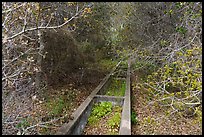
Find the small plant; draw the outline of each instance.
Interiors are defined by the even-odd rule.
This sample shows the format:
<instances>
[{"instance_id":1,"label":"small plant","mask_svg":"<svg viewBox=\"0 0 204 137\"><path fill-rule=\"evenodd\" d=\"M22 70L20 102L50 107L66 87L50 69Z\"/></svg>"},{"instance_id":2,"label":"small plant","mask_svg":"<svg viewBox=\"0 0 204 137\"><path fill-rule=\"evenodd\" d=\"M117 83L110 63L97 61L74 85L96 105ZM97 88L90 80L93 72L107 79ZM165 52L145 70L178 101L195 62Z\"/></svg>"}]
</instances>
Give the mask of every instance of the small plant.
<instances>
[{"instance_id":1,"label":"small plant","mask_svg":"<svg viewBox=\"0 0 204 137\"><path fill-rule=\"evenodd\" d=\"M101 61L100 59L99 66L101 66L101 68L103 68L105 70L110 70L114 67L115 67L118 62L113 60L106 59L102 59Z\"/></svg>"},{"instance_id":2,"label":"small plant","mask_svg":"<svg viewBox=\"0 0 204 137\"><path fill-rule=\"evenodd\" d=\"M122 97L125 93L126 87L126 81L122 81L121 94Z\"/></svg>"},{"instance_id":3,"label":"small plant","mask_svg":"<svg viewBox=\"0 0 204 137\"><path fill-rule=\"evenodd\" d=\"M184 27L176 27L176 31L182 34L185 34L187 31L188 30Z\"/></svg>"},{"instance_id":4,"label":"small plant","mask_svg":"<svg viewBox=\"0 0 204 137\"><path fill-rule=\"evenodd\" d=\"M57 115L61 114L63 111L64 106L65 108L65 103L63 99L61 98L58 99L58 100L51 102L51 100L49 101L47 105L50 110L51 110L49 114L56 116Z\"/></svg>"},{"instance_id":5,"label":"small plant","mask_svg":"<svg viewBox=\"0 0 204 137\"><path fill-rule=\"evenodd\" d=\"M156 123L155 119L150 117L149 115L148 117L144 118L143 121L144 123L149 124L156 124Z\"/></svg>"},{"instance_id":6,"label":"small plant","mask_svg":"<svg viewBox=\"0 0 204 137\"><path fill-rule=\"evenodd\" d=\"M120 65L122 68L128 68L128 66L127 61L122 61Z\"/></svg>"},{"instance_id":7,"label":"small plant","mask_svg":"<svg viewBox=\"0 0 204 137\"><path fill-rule=\"evenodd\" d=\"M112 103L110 102L100 102L102 103L98 103L94 105L91 113L89 118L88 119L88 124L95 124L96 122L100 120L100 118L101 118L107 114L112 111Z\"/></svg>"},{"instance_id":8,"label":"small plant","mask_svg":"<svg viewBox=\"0 0 204 137\"><path fill-rule=\"evenodd\" d=\"M121 117L120 112L116 112L114 116L112 118L107 121L109 127L114 128L118 128L120 124Z\"/></svg>"},{"instance_id":9,"label":"small plant","mask_svg":"<svg viewBox=\"0 0 204 137\"><path fill-rule=\"evenodd\" d=\"M137 124L138 122L137 116L136 112L132 111L131 114L131 120L132 124Z\"/></svg>"},{"instance_id":10,"label":"small plant","mask_svg":"<svg viewBox=\"0 0 204 137\"><path fill-rule=\"evenodd\" d=\"M106 92L106 95L111 96L124 96L126 88L126 81L122 80L117 80L113 79L109 87Z\"/></svg>"},{"instance_id":11,"label":"small plant","mask_svg":"<svg viewBox=\"0 0 204 137\"><path fill-rule=\"evenodd\" d=\"M30 125L28 121L26 120L28 119L22 119L22 121L16 125L16 128L25 128L29 126Z\"/></svg>"}]
</instances>

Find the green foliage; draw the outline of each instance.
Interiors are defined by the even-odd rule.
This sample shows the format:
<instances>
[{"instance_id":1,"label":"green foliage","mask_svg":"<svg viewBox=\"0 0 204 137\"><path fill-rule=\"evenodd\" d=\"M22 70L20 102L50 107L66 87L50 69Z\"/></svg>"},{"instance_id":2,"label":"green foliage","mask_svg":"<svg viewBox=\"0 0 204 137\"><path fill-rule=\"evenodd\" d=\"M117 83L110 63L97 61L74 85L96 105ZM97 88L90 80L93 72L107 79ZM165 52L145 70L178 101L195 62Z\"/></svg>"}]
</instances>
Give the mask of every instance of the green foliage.
<instances>
[{"instance_id":1,"label":"green foliage","mask_svg":"<svg viewBox=\"0 0 204 137\"><path fill-rule=\"evenodd\" d=\"M177 2L175 3L176 7L176 8L180 9L181 8L185 5L185 2Z\"/></svg>"},{"instance_id":2,"label":"green foliage","mask_svg":"<svg viewBox=\"0 0 204 137\"><path fill-rule=\"evenodd\" d=\"M111 128L109 129L109 133L107 134L114 135L119 133L115 131L118 131L119 129L120 124L121 120L121 116L122 108L121 106L114 106L113 109L114 113L113 111L114 115L108 119L107 123L107 127Z\"/></svg>"},{"instance_id":3,"label":"green foliage","mask_svg":"<svg viewBox=\"0 0 204 137\"><path fill-rule=\"evenodd\" d=\"M103 3L94 3L94 5L91 9L91 13L87 14L85 18L82 19L77 21L76 26L81 26L75 29L74 35L77 41L83 44L84 44L84 40L86 45L88 42L88 44L86 52L88 54L90 54L90 56L98 56L97 51L98 50L100 50L100 54L102 54L99 56L102 57L108 56L107 53L110 49L109 40L110 35L109 29L110 31L110 17L109 13L110 9L108 5ZM97 53L95 53L93 52L97 52Z\"/></svg>"},{"instance_id":4,"label":"green foliage","mask_svg":"<svg viewBox=\"0 0 204 137\"><path fill-rule=\"evenodd\" d=\"M146 116L143 120L143 123L148 124L155 124L156 123L155 119L149 116L147 118Z\"/></svg>"},{"instance_id":5,"label":"green foliage","mask_svg":"<svg viewBox=\"0 0 204 137\"><path fill-rule=\"evenodd\" d=\"M140 63L139 61L133 64L135 65L132 67L136 69L142 67L144 65L142 64L146 64L145 63L141 61Z\"/></svg>"},{"instance_id":6,"label":"green foliage","mask_svg":"<svg viewBox=\"0 0 204 137\"><path fill-rule=\"evenodd\" d=\"M66 106L65 102L62 98L61 96L60 98L59 98L56 100L52 100L50 99L47 104L48 109L50 110L49 114L52 115L56 116L61 114L62 113L64 108L66 108Z\"/></svg>"},{"instance_id":7,"label":"green foliage","mask_svg":"<svg viewBox=\"0 0 204 137\"><path fill-rule=\"evenodd\" d=\"M145 61L138 61L133 64L133 69L135 70L139 69L140 70L144 70L149 73L153 72L157 67L154 63Z\"/></svg>"},{"instance_id":8,"label":"green foliage","mask_svg":"<svg viewBox=\"0 0 204 137\"><path fill-rule=\"evenodd\" d=\"M64 105L64 101L61 99L59 99L56 105L55 104L53 111L51 112L55 115L62 113Z\"/></svg>"},{"instance_id":9,"label":"green foliage","mask_svg":"<svg viewBox=\"0 0 204 137\"><path fill-rule=\"evenodd\" d=\"M156 71L158 67L155 63L143 61L142 60L140 61L136 61L133 65L132 63L133 70L138 71L139 71L140 74L139 74L142 81L144 81L148 80L148 77L147 76L151 74L155 71Z\"/></svg>"},{"instance_id":10,"label":"green foliage","mask_svg":"<svg viewBox=\"0 0 204 137\"><path fill-rule=\"evenodd\" d=\"M182 34L185 34L187 31L188 30L184 27L176 27L176 31Z\"/></svg>"},{"instance_id":11,"label":"green foliage","mask_svg":"<svg viewBox=\"0 0 204 137\"><path fill-rule=\"evenodd\" d=\"M95 116L90 116L88 119L88 124L91 125L95 125L99 120L99 118Z\"/></svg>"},{"instance_id":12,"label":"green foliage","mask_svg":"<svg viewBox=\"0 0 204 137\"><path fill-rule=\"evenodd\" d=\"M137 114L136 112L132 111L131 114L131 120L132 124L137 124L138 123Z\"/></svg>"},{"instance_id":13,"label":"green foliage","mask_svg":"<svg viewBox=\"0 0 204 137\"><path fill-rule=\"evenodd\" d=\"M80 51L86 54L92 53L90 52L93 50L93 46L91 45L92 44L86 41L84 42L82 42L79 47Z\"/></svg>"},{"instance_id":14,"label":"green foliage","mask_svg":"<svg viewBox=\"0 0 204 137\"><path fill-rule=\"evenodd\" d=\"M98 118L102 117L106 114L112 110L112 103L110 102L102 102L95 107L94 108L92 114L97 116Z\"/></svg>"},{"instance_id":15,"label":"green foliage","mask_svg":"<svg viewBox=\"0 0 204 137\"><path fill-rule=\"evenodd\" d=\"M106 91L106 95L113 96L124 96L126 88L126 81L124 80L116 79L112 79L111 83L107 89Z\"/></svg>"},{"instance_id":16,"label":"green foliage","mask_svg":"<svg viewBox=\"0 0 204 137\"><path fill-rule=\"evenodd\" d=\"M92 111L89 118L88 119L88 124L92 124L90 125L97 124L95 123L101 119L99 118L101 118L112 111L112 103L110 102L102 102L94 104L93 109L92 107Z\"/></svg>"},{"instance_id":17,"label":"green foliage","mask_svg":"<svg viewBox=\"0 0 204 137\"><path fill-rule=\"evenodd\" d=\"M103 59L99 61L100 68L101 68L105 69L110 70L114 67L115 67L118 62L115 60L105 59Z\"/></svg>"},{"instance_id":18,"label":"green foliage","mask_svg":"<svg viewBox=\"0 0 204 137\"><path fill-rule=\"evenodd\" d=\"M107 121L109 127L114 128L118 128L120 124L121 119L121 115L120 112L115 112L114 116L110 119Z\"/></svg>"},{"instance_id":19,"label":"green foliage","mask_svg":"<svg viewBox=\"0 0 204 137\"><path fill-rule=\"evenodd\" d=\"M21 122L16 125L16 128L25 128L31 125L29 123L27 120L28 119L22 119Z\"/></svg>"},{"instance_id":20,"label":"green foliage","mask_svg":"<svg viewBox=\"0 0 204 137\"><path fill-rule=\"evenodd\" d=\"M172 106L170 105L172 102L172 98L175 97L172 105L175 109L179 110L179 112L184 110L187 106L184 104L188 101L189 102L200 102L201 98L198 94L196 96L194 93L195 91L200 92L202 91L202 82L200 81L202 76L201 71L199 71L202 67L201 62L199 58L195 58L195 56L201 55L202 48L197 47L195 46L194 48L182 50L184 52L178 51L175 53L177 58L176 61L172 62L168 64L164 65L164 67L160 68L155 72L148 76L148 83L152 88L148 88L148 92L153 94L155 93L155 89L157 89L157 91L162 91L166 90L168 92L164 92L164 94L161 94L157 96L154 96L154 99L160 99L160 104L167 106ZM182 98L187 98L184 103L178 99L184 99ZM148 87L146 86L142 86L146 88ZM165 81L165 84L162 82Z\"/></svg>"},{"instance_id":21,"label":"green foliage","mask_svg":"<svg viewBox=\"0 0 204 137\"><path fill-rule=\"evenodd\" d=\"M169 41L165 40L161 40L160 43L161 47L165 47L169 45Z\"/></svg>"},{"instance_id":22,"label":"green foliage","mask_svg":"<svg viewBox=\"0 0 204 137\"><path fill-rule=\"evenodd\" d=\"M126 59L125 61L122 61L120 65L121 68L127 69L128 68L128 64Z\"/></svg>"},{"instance_id":23,"label":"green foliage","mask_svg":"<svg viewBox=\"0 0 204 137\"><path fill-rule=\"evenodd\" d=\"M127 59L131 52L138 59L133 66L139 73L138 75L144 74L142 78L145 84L143 88L146 88L149 95L147 98L149 101L160 100L159 104L168 105L182 111L186 108L185 103L188 102L192 103L201 101L200 93L202 94L202 35L202 2L182 2L168 3L164 2L154 3L60 3L45 3L2 3L2 14L3 54L3 68L2 70L5 75L3 79L4 90L13 90L13 87L27 87L26 83L33 86L35 84L29 84L30 78L35 78L38 70L44 73L42 77L46 76L48 84L52 85L58 82L62 83L62 79L82 67L87 62L97 62L100 68L110 70L117 62L104 59L110 58L116 53L116 57ZM50 27L57 26L71 19L67 25L60 29L56 29L48 31L42 35L44 38L43 42L45 54L42 61L38 57L40 53L39 48L36 28L45 26ZM50 111L50 115L58 115L63 113L68 103L61 97L54 99L47 103L47 107ZM107 90L107 95L123 96L125 92L125 82L121 82L115 81L108 92ZM97 120L100 116L104 115L104 111L95 114L91 121ZM20 127L27 126L25 121L21 121L16 127ZM196 108L196 114L201 117L201 108ZM85 77L87 76L81 68L79 76ZM84 8L74 19L75 11L80 11ZM136 47L139 52L135 53L131 50ZM19 57L23 53L31 48L29 52ZM155 59L159 61L163 58L163 61L156 63ZM123 65L127 68L127 63ZM72 31L66 30L73 28ZM147 122L151 121L148 117ZM12 39L8 41L9 36ZM36 89L32 87L28 89Z\"/></svg>"}]
</instances>

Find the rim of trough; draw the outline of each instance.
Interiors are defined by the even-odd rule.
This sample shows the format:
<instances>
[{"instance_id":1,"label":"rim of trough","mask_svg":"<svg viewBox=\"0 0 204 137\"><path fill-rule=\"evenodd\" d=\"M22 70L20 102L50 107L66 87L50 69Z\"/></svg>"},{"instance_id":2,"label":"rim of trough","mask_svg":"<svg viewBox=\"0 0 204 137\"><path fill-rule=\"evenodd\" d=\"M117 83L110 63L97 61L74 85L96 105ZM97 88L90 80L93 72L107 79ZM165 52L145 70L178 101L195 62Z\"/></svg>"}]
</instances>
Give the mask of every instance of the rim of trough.
<instances>
[{"instance_id":1,"label":"rim of trough","mask_svg":"<svg viewBox=\"0 0 204 137\"><path fill-rule=\"evenodd\" d=\"M69 133L71 128L72 128L77 121L78 119L84 111L88 106L95 96L101 89L105 84L110 77L120 64L121 62L120 60L118 63L108 75L104 78L103 79L100 83L91 93L87 98L77 109L71 116L73 119L69 121L69 122L62 125L56 134L57 135L63 135Z\"/></svg>"}]
</instances>

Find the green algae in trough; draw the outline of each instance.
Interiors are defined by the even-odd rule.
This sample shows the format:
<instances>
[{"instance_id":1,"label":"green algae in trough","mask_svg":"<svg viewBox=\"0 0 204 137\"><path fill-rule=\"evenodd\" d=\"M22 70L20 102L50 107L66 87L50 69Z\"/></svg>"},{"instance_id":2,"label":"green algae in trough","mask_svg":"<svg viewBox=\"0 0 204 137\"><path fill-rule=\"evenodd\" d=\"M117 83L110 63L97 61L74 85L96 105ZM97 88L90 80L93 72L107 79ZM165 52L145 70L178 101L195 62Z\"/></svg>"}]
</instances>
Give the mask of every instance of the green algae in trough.
<instances>
[{"instance_id":1,"label":"green algae in trough","mask_svg":"<svg viewBox=\"0 0 204 137\"><path fill-rule=\"evenodd\" d=\"M125 95L126 85L126 81L122 79L112 79L111 83L107 89L105 93L105 95L112 96L124 96Z\"/></svg>"},{"instance_id":2,"label":"green algae in trough","mask_svg":"<svg viewBox=\"0 0 204 137\"><path fill-rule=\"evenodd\" d=\"M88 119L88 122L83 132L83 135L115 135L119 134L119 131L121 119L122 108L121 106L113 105L112 102L108 102L104 101L106 102L101 102L94 104L93 108L92 109L91 113Z\"/></svg>"}]
</instances>

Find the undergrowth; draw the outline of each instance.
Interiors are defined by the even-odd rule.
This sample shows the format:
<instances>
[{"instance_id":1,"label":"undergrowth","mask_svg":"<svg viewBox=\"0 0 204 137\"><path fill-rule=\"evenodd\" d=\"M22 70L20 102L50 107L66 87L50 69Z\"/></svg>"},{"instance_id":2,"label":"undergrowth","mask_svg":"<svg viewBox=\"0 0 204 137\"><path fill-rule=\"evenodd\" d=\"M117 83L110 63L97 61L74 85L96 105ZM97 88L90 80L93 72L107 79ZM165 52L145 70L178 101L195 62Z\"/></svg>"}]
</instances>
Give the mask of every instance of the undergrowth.
<instances>
[{"instance_id":1,"label":"undergrowth","mask_svg":"<svg viewBox=\"0 0 204 137\"><path fill-rule=\"evenodd\" d=\"M112 111L112 107L113 107L111 102L100 102L102 103L98 103L94 104L93 109L92 107L92 111L89 118L88 119L88 124L93 125L97 123L101 118Z\"/></svg>"},{"instance_id":2,"label":"undergrowth","mask_svg":"<svg viewBox=\"0 0 204 137\"><path fill-rule=\"evenodd\" d=\"M111 82L110 86L109 87L106 92L106 95L113 96L124 96L126 88L126 81L124 80L117 79L113 79Z\"/></svg>"}]
</instances>

